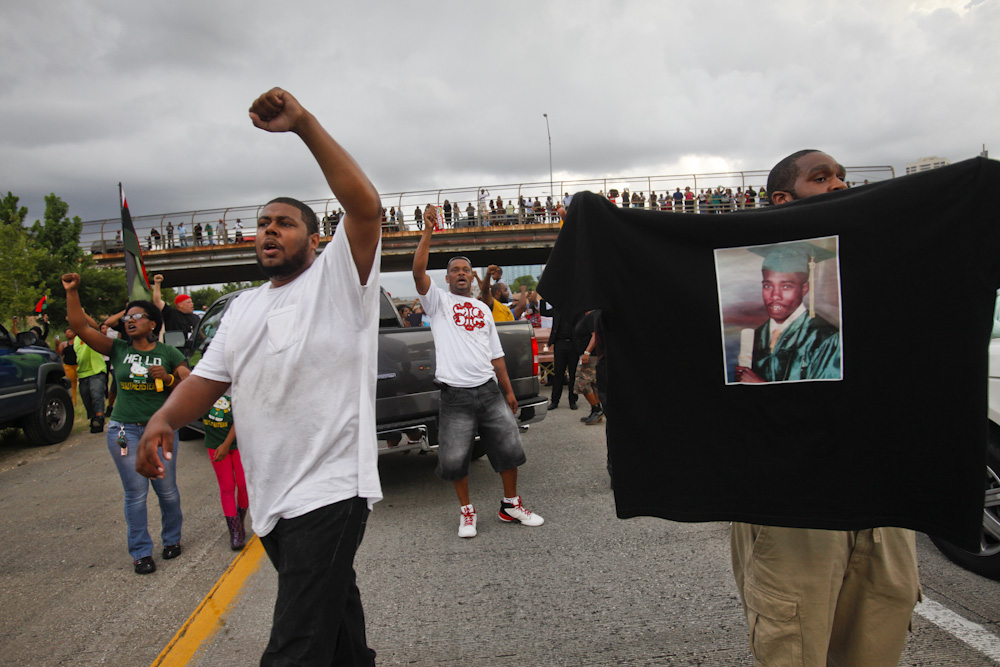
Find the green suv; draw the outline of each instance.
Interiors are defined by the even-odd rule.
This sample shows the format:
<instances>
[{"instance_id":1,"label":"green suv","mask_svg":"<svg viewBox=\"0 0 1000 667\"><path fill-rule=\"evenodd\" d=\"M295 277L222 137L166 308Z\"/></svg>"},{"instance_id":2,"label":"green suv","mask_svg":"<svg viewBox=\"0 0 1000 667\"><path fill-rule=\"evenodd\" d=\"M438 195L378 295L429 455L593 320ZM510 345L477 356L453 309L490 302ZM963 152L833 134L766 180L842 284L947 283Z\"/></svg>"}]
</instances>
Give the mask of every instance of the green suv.
<instances>
[{"instance_id":1,"label":"green suv","mask_svg":"<svg viewBox=\"0 0 1000 667\"><path fill-rule=\"evenodd\" d=\"M22 428L29 440L38 445L54 444L66 440L72 429L75 415L69 389L69 381L66 377L61 359L57 353L39 344L35 332L24 332L13 336L0 324L0 428Z\"/></svg>"}]
</instances>

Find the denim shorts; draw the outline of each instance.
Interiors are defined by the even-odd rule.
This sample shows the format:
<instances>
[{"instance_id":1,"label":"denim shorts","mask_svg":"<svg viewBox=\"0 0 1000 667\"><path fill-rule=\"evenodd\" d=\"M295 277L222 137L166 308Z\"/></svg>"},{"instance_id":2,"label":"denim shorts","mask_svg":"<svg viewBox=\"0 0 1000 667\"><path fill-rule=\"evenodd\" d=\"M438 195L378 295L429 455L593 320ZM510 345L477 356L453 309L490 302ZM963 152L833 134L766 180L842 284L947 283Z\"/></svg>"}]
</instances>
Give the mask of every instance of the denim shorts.
<instances>
[{"instance_id":1,"label":"denim shorts","mask_svg":"<svg viewBox=\"0 0 1000 667\"><path fill-rule=\"evenodd\" d=\"M436 474L444 480L457 481L467 477L475 436L478 431L493 469L499 473L525 464L526 458L521 442L517 422L496 381L492 380L475 388L442 387L440 402L438 462Z\"/></svg>"}]
</instances>

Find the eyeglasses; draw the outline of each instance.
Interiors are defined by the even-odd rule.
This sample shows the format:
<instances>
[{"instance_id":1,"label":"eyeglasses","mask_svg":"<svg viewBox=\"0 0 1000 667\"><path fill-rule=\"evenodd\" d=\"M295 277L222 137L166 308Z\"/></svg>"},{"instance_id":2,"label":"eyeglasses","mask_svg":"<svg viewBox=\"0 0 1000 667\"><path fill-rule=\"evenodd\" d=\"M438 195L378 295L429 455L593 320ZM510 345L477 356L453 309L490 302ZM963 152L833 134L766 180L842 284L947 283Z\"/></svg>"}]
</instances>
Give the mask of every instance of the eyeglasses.
<instances>
[{"instance_id":1,"label":"eyeglasses","mask_svg":"<svg viewBox=\"0 0 1000 667\"><path fill-rule=\"evenodd\" d=\"M137 322L143 318L150 319L147 313L137 313L135 314L122 316L121 319L124 322L135 321Z\"/></svg>"}]
</instances>

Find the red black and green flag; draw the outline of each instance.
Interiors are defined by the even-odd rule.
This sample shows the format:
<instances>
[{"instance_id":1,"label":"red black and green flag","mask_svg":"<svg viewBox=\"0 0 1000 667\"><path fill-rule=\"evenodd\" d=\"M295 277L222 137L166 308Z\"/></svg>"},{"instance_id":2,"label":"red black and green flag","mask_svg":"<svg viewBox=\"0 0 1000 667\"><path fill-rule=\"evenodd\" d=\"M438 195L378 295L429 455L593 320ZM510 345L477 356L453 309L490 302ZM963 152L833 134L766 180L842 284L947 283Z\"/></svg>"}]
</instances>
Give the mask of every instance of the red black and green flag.
<instances>
[{"instance_id":1,"label":"red black and green flag","mask_svg":"<svg viewBox=\"0 0 1000 667\"><path fill-rule=\"evenodd\" d=\"M36 304L34 311L35 315L42 314L43 310L47 309L47 294L46 296L42 296Z\"/></svg>"},{"instance_id":2,"label":"red black and green flag","mask_svg":"<svg viewBox=\"0 0 1000 667\"><path fill-rule=\"evenodd\" d=\"M138 237L133 224L122 185L119 182L122 225L122 239L124 247L124 255L128 296L129 300L151 300L151 289L143 261Z\"/></svg>"}]
</instances>

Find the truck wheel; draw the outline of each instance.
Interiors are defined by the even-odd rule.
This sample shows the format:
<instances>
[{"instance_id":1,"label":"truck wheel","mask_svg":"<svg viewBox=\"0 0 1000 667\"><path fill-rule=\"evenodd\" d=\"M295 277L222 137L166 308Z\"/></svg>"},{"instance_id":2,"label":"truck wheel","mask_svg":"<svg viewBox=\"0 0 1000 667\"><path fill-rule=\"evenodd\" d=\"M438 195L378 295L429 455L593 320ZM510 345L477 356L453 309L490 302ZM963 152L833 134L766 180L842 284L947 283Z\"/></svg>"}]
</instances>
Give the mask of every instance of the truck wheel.
<instances>
[{"instance_id":1,"label":"truck wheel","mask_svg":"<svg viewBox=\"0 0 1000 667\"><path fill-rule=\"evenodd\" d=\"M38 445L48 445L58 443L67 439L72 429L75 417L70 394L65 388L57 385L50 385L45 388L42 399L33 413L25 417L23 424L24 431L29 440Z\"/></svg>"},{"instance_id":2,"label":"truck wheel","mask_svg":"<svg viewBox=\"0 0 1000 667\"><path fill-rule=\"evenodd\" d=\"M985 502L979 552L970 552L960 548L940 538L931 537L932 541L949 559L966 569L989 578L1000 579L1000 437L991 424L987 455Z\"/></svg>"}]
</instances>

